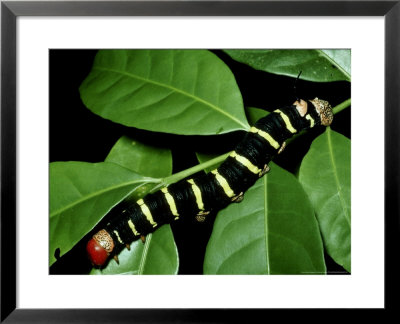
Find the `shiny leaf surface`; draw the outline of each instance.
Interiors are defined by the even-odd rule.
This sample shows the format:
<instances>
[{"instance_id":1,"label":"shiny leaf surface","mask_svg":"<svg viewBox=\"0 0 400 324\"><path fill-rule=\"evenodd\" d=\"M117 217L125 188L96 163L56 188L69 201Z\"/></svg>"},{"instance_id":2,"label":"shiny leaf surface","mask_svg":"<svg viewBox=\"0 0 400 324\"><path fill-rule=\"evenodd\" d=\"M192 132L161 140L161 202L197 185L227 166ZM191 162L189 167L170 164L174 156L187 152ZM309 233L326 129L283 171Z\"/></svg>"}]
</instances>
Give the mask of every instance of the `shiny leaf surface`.
<instances>
[{"instance_id":1,"label":"shiny leaf surface","mask_svg":"<svg viewBox=\"0 0 400 324\"><path fill-rule=\"evenodd\" d=\"M297 77L302 70L301 79L318 82L346 81L350 81L351 77L350 71L351 61L351 50L321 50L317 49L281 50L264 50L258 49L256 50L226 50L224 51L235 60L248 65L258 70L293 77Z\"/></svg>"},{"instance_id":2,"label":"shiny leaf surface","mask_svg":"<svg viewBox=\"0 0 400 324\"><path fill-rule=\"evenodd\" d=\"M86 106L93 112L105 118L124 125L154 131L181 134L196 134L200 135L226 133L237 130L247 130L248 126L244 112L241 94L231 71L218 57L206 50L100 50L97 55L92 70L80 87L81 98Z\"/></svg>"},{"instance_id":3,"label":"shiny leaf surface","mask_svg":"<svg viewBox=\"0 0 400 324\"><path fill-rule=\"evenodd\" d=\"M324 274L326 270L324 260L322 243L318 227L311 204L301 186L293 175L272 163L270 173L257 181L245 194L244 200L238 204L232 204L219 213L215 222L211 238L207 247L204 268L205 274Z\"/></svg>"},{"instance_id":4,"label":"shiny leaf surface","mask_svg":"<svg viewBox=\"0 0 400 324\"><path fill-rule=\"evenodd\" d=\"M311 146L309 151L301 163L299 174L299 180L307 193L315 209L324 242L327 252L336 262L344 267L347 271L351 272L351 157L351 147L350 140L342 135L332 130L328 127L324 134L315 139Z\"/></svg>"},{"instance_id":5,"label":"shiny leaf surface","mask_svg":"<svg viewBox=\"0 0 400 324\"><path fill-rule=\"evenodd\" d=\"M103 162L99 163L71 162L55 162L50 164L50 246L49 257L50 265L56 261L54 254L59 247L61 256L67 252L85 235L109 212L111 208L136 189L139 189L146 184L159 182L155 179L145 177L112 163Z\"/></svg>"}]
</instances>

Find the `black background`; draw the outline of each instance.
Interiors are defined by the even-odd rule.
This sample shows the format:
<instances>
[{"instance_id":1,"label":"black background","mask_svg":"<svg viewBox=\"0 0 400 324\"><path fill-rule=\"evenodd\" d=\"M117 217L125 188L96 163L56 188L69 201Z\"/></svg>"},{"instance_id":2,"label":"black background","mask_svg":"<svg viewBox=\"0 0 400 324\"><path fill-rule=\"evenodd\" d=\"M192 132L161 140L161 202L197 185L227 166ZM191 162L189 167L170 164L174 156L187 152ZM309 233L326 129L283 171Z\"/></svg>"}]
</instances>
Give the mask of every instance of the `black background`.
<instances>
[{"instance_id":1,"label":"black background","mask_svg":"<svg viewBox=\"0 0 400 324\"><path fill-rule=\"evenodd\" d=\"M129 135L141 141L152 145L171 148L173 155L173 173L178 172L196 164L195 152L207 152L224 153L233 148L245 133L241 132L216 136L182 136L149 132L113 123L90 112L83 104L80 98L79 86L90 72L97 50L50 50L50 161L73 161L102 162L114 144L123 135ZM291 103L295 100L294 79L258 71L235 61L221 51L213 50L229 67L233 72L243 97L244 105L261 108L270 111ZM171 224L179 254L179 274L201 274L206 245L211 234L213 219L202 224L191 221L179 221ZM350 82L317 83L304 81L300 79L297 83L297 96L306 99L318 97L328 101L334 106L351 97ZM50 274L84 274L90 272L91 266L86 256L85 245L91 232L50 268ZM302 158L307 151L312 140L324 130L314 129L293 142L274 162L294 173ZM350 138L350 109L346 109L335 116L332 129ZM325 255L328 274L347 274L345 270L334 262L329 256Z\"/></svg>"}]
</instances>

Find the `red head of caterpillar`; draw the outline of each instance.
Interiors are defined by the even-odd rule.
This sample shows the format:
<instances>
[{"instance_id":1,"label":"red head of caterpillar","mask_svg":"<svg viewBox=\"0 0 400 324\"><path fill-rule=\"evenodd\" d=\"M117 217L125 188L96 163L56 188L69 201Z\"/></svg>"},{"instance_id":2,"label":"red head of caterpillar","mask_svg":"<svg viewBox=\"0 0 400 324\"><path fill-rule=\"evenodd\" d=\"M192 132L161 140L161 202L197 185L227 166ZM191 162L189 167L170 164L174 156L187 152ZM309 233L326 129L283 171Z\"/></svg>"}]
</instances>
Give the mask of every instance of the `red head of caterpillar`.
<instances>
[{"instance_id":1,"label":"red head of caterpillar","mask_svg":"<svg viewBox=\"0 0 400 324\"><path fill-rule=\"evenodd\" d=\"M102 229L94 235L93 235L92 239L88 241L86 248L89 258L92 264L96 266L100 266L104 265L114 248L114 242L112 238L106 230Z\"/></svg>"}]
</instances>

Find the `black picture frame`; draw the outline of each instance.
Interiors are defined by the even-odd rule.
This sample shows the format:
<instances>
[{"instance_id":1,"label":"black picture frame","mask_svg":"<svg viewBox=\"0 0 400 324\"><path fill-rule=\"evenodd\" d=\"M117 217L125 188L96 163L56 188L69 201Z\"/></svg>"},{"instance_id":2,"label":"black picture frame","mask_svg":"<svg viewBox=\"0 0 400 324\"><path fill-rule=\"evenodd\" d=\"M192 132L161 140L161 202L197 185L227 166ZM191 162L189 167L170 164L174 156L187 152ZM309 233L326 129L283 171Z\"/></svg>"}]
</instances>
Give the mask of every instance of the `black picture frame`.
<instances>
[{"instance_id":1,"label":"black picture frame","mask_svg":"<svg viewBox=\"0 0 400 324\"><path fill-rule=\"evenodd\" d=\"M16 309L17 294L16 289L16 162L16 134L16 43L17 39L16 20L18 16L380 16L385 18L385 182L385 310L394 310L396 306L395 293L399 280L392 260L394 256L398 256L399 236L399 161L400 147L399 143L400 71L399 59L400 55L400 0L394 1L121 1L70 1L1 1L1 8L1 322L10 323L83 323L96 322L107 323L111 322L126 323L158 322L191 323L246 322L246 319L265 318L267 309L233 309L100 309Z\"/></svg>"}]
</instances>

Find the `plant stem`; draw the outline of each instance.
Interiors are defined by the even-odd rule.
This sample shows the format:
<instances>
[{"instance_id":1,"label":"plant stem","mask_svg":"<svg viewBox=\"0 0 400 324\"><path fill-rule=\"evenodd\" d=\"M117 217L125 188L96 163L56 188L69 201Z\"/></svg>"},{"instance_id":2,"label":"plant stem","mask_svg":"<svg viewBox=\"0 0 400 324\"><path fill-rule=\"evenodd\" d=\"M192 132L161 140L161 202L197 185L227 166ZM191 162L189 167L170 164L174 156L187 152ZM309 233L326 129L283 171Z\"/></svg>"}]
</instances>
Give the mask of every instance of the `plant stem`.
<instances>
[{"instance_id":1,"label":"plant stem","mask_svg":"<svg viewBox=\"0 0 400 324\"><path fill-rule=\"evenodd\" d=\"M211 166L216 165L222 162L227 158L230 153L230 152L223 154L215 158L182 171L165 178L163 178L161 182L151 190L152 192L156 191L160 188L169 185L185 178L189 176L205 169Z\"/></svg>"},{"instance_id":2,"label":"plant stem","mask_svg":"<svg viewBox=\"0 0 400 324\"><path fill-rule=\"evenodd\" d=\"M336 106L332 109L334 115L347 108L351 105L351 98L348 99Z\"/></svg>"},{"instance_id":3,"label":"plant stem","mask_svg":"<svg viewBox=\"0 0 400 324\"><path fill-rule=\"evenodd\" d=\"M151 192L155 192L161 188L177 182L185 178L205 169L211 166L216 165L224 161L228 156L231 152L228 152L208 161L199 164L193 167L189 168L177 173L170 176L162 179L161 182L152 189ZM343 110L347 108L351 105L351 99L348 99L336 106L332 110L334 115ZM288 144L294 139L302 134L297 134L286 142Z\"/></svg>"}]
</instances>

